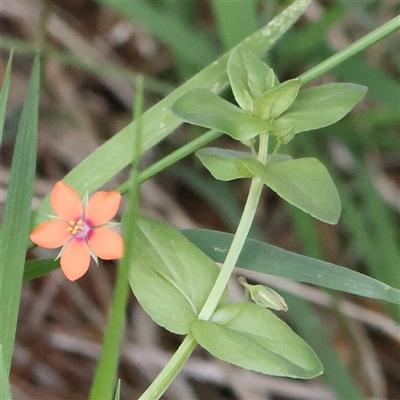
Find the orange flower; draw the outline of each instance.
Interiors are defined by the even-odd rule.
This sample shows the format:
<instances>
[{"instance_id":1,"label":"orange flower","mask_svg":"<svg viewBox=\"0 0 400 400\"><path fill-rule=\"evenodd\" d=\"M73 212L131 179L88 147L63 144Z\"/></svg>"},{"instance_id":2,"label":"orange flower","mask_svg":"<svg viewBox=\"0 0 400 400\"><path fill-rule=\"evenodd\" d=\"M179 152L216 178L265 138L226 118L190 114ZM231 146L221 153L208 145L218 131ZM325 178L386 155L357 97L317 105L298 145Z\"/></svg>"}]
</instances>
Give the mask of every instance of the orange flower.
<instances>
[{"instance_id":1,"label":"orange flower","mask_svg":"<svg viewBox=\"0 0 400 400\"><path fill-rule=\"evenodd\" d=\"M91 255L97 263L97 257L107 260L123 258L124 246L121 235L103 225L108 222L114 217L118 210L121 199L120 193L100 191L94 194L90 199L82 202L76 191L65 183L58 181L50 194L50 203L57 216L53 220L42 223L31 233L30 238L35 244L45 248L52 249L63 246L58 258L61 256L60 264L65 275L69 280L73 281L83 276L89 268Z\"/></svg>"}]
</instances>

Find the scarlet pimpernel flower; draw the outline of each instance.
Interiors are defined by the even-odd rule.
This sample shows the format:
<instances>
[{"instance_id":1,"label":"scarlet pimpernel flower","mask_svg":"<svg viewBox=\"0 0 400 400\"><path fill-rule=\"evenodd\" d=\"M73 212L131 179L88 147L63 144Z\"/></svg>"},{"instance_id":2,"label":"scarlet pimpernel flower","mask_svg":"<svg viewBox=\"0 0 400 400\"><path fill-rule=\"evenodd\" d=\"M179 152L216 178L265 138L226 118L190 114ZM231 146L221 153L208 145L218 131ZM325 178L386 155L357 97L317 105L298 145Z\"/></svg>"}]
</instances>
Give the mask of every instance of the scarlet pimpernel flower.
<instances>
[{"instance_id":1,"label":"scarlet pimpernel flower","mask_svg":"<svg viewBox=\"0 0 400 400\"><path fill-rule=\"evenodd\" d=\"M69 280L73 281L83 276L89 268L91 255L97 263L97 257L107 260L122 258L124 250L123 240L120 234L107 227L108 223L117 213L121 199L121 193L100 191L96 193L87 201L87 197L82 201L75 190L63 182L58 181L50 194L50 204L57 216L51 220L41 224L31 233L30 238L34 243L44 248L53 249L63 246L59 255L61 267L65 275Z\"/></svg>"}]
</instances>

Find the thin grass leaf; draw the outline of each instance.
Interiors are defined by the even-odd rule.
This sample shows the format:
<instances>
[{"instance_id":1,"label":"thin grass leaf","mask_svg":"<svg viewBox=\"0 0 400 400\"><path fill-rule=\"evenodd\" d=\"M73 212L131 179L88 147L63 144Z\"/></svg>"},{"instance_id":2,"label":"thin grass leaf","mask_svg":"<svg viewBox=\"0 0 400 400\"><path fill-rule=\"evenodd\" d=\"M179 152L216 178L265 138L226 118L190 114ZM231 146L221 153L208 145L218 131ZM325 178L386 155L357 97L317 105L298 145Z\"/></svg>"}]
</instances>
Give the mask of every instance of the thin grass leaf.
<instances>
[{"instance_id":1,"label":"thin grass leaf","mask_svg":"<svg viewBox=\"0 0 400 400\"><path fill-rule=\"evenodd\" d=\"M400 304L400 294L399 290L375 279L348 269L326 262L287 251L271 245L252 239L247 239L237 264L238 267L272 275L279 276L298 281L310 283L324 287L367 297L383 300L396 304ZM227 251L233 238L233 234L206 230L183 230L182 233L191 241L216 262L223 262ZM43 264L36 264L32 262L27 262L25 275L27 279L38 276L45 271L49 271L58 267L55 261L49 260L42 260Z\"/></svg>"},{"instance_id":2,"label":"thin grass leaf","mask_svg":"<svg viewBox=\"0 0 400 400\"><path fill-rule=\"evenodd\" d=\"M182 124L182 120L171 113L170 108L179 97L188 91L195 88L203 88L219 93L228 85L227 64L230 55L229 51L146 112L142 115L143 127L143 139L141 149L141 153L145 152L166 137L176 128ZM82 197L87 192L91 192L103 185L131 162L135 157L133 145L136 122L135 120L116 135L100 147L69 173L64 181L75 188ZM259 56L266 52L290 27L307 8L309 1L297 0L264 27L252 35L243 42L243 46L249 49L254 53ZM44 221L51 210L48 196L35 211L34 226Z\"/></svg>"},{"instance_id":3,"label":"thin grass leaf","mask_svg":"<svg viewBox=\"0 0 400 400\"><path fill-rule=\"evenodd\" d=\"M10 80L12 60L13 56L13 51L11 51L7 65L1 90L0 95L0 144L1 146L3 135L3 134L5 119L6 108L8 96Z\"/></svg>"},{"instance_id":4,"label":"thin grass leaf","mask_svg":"<svg viewBox=\"0 0 400 400\"><path fill-rule=\"evenodd\" d=\"M36 149L38 130L38 116L40 81L40 61L38 55L34 62L29 86L18 129L14 152L7 197L4 210L3 222L0 229L1 277L0 283L1 301L0 322L1 326L0 337L0 343L3 347L3 357L5 369L9 372L13 350L25 260L25 253L28 241L31 213L31 206L36 165Z\"/></svg>"},{"instance_id":5,"label":"thin grass leaf","mask_svg":"<svg viewBox=\"0 0 400 400\"><path fill-rule=\"evenodd\" d=\"M43 259L41 260L27 260L25 263L23 279L25 281L27 281L35 279L45 275L59 268L60 268L60 259L56 260L52 259Z\"/></svg>"},{"instance_id":6,"label":"thin grass leaf","mask_svg":"<svg viewBox=\"0 0 400 400\"><path fill-rule=\"evenodd\" d=\"M121 379L119 379L117 385L117 387L115 393L114 400L120 400L121 384Z\"/></svg>"},{"instance_id":7,"label":"thin grass leaf","mask_svg":"<svg viewBox=\"0 0 400 400\"><path fill-rule=\"evenodd\" d=\"M0 399L3 400L10 400L12 399L11 395L11 391L8 379L8 375L4 366L3 357L2 345L0 345Z\"/></svg>"},{"instance_id":8,"label":"thin grass leaf","mask_svg":"<svg viewBox=\"0 0 400 400\"><path fill-rule=\"evenodd\" d=\"M226 2L218 0L212 0L211 4L213 9L213 13L216 19L217 26L220 39L221 42L227 50L232 48L245 38L257 30L257 14L256 10L257 4L256 0L244 1Z\"/></svg>"},{"instance_id":9,"label":"thin grass leaf","mask_svg":"<svg viewBox=\"0 0 400 400\"><path fill-rule=\"evenodd\" d=\"M367 276L337 265L297 254L279 248L253 239L247 239L237 263L238 267L272 275L279 276L298 281L310 283L332 289L363 296L387 301L396 304L400 304L400 294L399 290ZM207 230L183 230L182 233L191 241L216 262L223 262L233 238L233 234Z\"/></svg>"},{"instance_id":10,"label":"thin grass leaf","mask_svg":"<svg viewBox=\"0 0 400 400\"><path fill-rule=\"evenodd\" d=\"M126 307L129 291L128 278L129 272L129 268L134 256L134 248L135 244L134 237L136 229L136 220L138 216L139 198L139 177L140 145L142 138L142 127L141 120L143 105L143 78L138 76L136 87L137 96L134 108L134 117L138 122L136 126L134 146L133 150L136 156L135 160L132 164L130 179L132 183L130 188L128 200L128 207L122 222L123 237L125 245L124 255L119 265L116 281L113 300L111 304L107 327L105 331L101 352L90 393L90 399L95 400L102 398L111 399L115 386L116 374L117 376L120 350L120 345L122 340L125 323L125 317Z\"/></svg>"}]
</instances>

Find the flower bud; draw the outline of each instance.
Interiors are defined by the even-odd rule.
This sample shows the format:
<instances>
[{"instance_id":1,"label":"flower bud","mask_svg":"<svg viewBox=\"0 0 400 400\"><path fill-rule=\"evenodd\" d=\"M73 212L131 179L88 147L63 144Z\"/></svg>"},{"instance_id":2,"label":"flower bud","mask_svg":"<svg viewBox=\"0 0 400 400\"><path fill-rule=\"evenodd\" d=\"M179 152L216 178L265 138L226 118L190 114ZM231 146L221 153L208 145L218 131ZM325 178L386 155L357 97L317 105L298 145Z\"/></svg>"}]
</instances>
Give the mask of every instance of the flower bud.
<instances>
[{"instance_id":1,"label":"flower bud","mask_svg":"<svg viewBox=\"0 0 400 400\"><path fill-rule=\"evenodd\" d=\"M239 277L238 281L242 284L249 293L253 301L257 304L264 307L269 308L280 311L287 311L288 308L284 300L278 293L273 290L269 288L259 284L255 285L248 284L245 278Z\"/></svg>"}]
</instances>

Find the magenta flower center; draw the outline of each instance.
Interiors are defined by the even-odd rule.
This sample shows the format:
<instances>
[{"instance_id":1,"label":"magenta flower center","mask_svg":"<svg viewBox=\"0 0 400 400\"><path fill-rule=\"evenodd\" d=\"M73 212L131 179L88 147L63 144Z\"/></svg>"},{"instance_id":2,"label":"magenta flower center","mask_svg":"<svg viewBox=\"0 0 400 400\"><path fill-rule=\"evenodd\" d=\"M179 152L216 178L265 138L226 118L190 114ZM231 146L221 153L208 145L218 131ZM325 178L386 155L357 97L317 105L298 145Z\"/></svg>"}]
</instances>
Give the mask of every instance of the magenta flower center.
<instances>
[{"instance_id":1,"label":"magenta flower center","mask_svg":"<svg viewBox=\"0 0 400 400\"><path fill-rule=\"evenodd\" d=\"M89 234L92 230L92 226L91 225L88 221L81 218L78 219L74 221L68 221L69 227L66 229L77 239L87 239Z\"/></svg>"}]
</instances>

